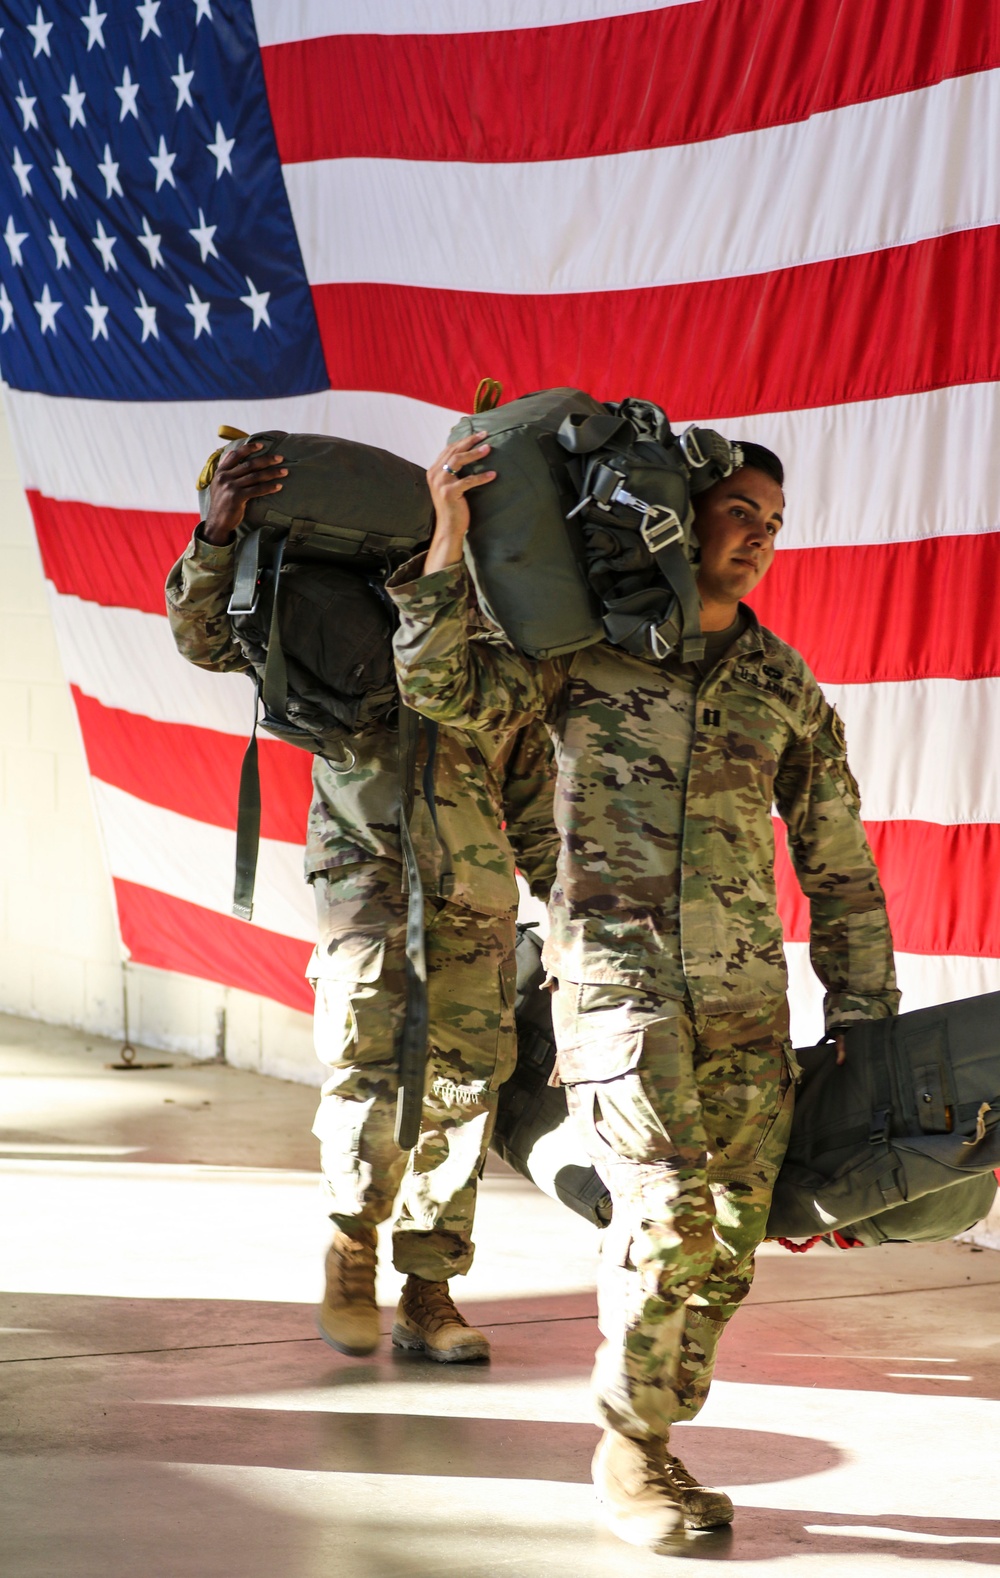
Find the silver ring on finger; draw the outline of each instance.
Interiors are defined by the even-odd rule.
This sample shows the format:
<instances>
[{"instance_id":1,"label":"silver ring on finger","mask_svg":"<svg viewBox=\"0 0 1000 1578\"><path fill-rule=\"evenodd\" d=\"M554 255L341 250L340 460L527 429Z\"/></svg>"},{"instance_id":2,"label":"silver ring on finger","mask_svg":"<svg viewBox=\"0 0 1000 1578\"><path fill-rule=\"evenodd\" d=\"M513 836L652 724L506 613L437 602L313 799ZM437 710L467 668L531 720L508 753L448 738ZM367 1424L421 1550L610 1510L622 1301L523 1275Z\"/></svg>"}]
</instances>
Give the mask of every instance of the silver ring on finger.
<instances>
[{"instance_id":1,"label":"silver ring on finger","mask_svg":"<svg viewBox=\"0 0 1000 1578\"><path fill-rule=\"evenodd\" d=\"M451 467L446 462L442 466L443 471L453 476L457 476L458 472Z\"/></svg>"}]
</instances>

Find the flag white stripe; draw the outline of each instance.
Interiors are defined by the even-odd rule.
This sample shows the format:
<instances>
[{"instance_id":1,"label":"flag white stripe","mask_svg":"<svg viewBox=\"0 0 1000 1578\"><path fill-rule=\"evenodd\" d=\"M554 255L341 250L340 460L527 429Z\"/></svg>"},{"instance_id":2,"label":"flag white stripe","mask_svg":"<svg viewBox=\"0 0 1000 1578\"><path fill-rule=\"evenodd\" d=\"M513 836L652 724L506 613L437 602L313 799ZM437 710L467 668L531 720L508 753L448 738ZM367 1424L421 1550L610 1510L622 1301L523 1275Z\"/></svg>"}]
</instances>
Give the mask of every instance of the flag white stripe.
<instances>
[{"instance_id":1,"label":"flag white stripe","mask_svg":"<svg viewBox=\"0 0 1000 1578\"><path fill-rule=\"evenodd\" d=\"M49 597L57 641L67 681L106 707L116 708L164 723L185 725L248 738L253 722L253 686L244 674L216 674L195 667L178 654L166 617L119 607L108 607L56 592L49 583Z\"/></svg>"},{"instance_id":2,"label":"flag white stripe","mask_svg":"<svg viewBox=\"0 0 1000 1578\"><path fill-rule=\"evenodd\" d=\"M884 248L1000 220L1000 70L945 80L929 88L838 108L801 121L702 142L582 159L493 164L387 159L329 159L284 166L284 175L309 282L374 282L462 291L536 294L613 291L746 275ZM350 216L345 222L330 224L330 215Z\"/></svg>"},{"instance_id":3,"label":"flag white stripe","mask_svg":"<svg viewBox=\"0 0 1000 1578\"><path fill-rule=\"evenodd\" d=\"M897 981L902 994L901 1011L906 1012L1000 990L1000 959L974 957L927 955L897 952L895 958ZM789 970L789 994L791 1009L791 1038L794 1046L803 1047L815 1044L823 1033L823 988L811 968L807 942L784 944Z\"/></svg>"},{"instance_id":4,"label":"flag white stripe","mask_svg":"<svg viewBox=\"0 0 1000 1578\"><path fill-rule=\"evenodd\" d=\"M1000 822L1000 677L969 681L938 679L864 685L824 685L824 690L844 717L852 767L861 787L864 816L871 821L916 820L946 825ZM50 591L54 623L68 679L103 705L163 721L247 736L252 720L252 688L244 675L215 675L196 669L177 655L165 617L91 603Z\"/></svg>"},{"instance_id":5,"label":"flag white stripe","mask_svg":"<svg viewBox=\"0 0 1000 1578\"><path fill-rule=\"evenodd\" d=\"M778 548L829 547L911 541L1000 530L1000 383L978 383L879 400L719 420L704 412L676 413L675 425L703 419L729 434L768 443L786 462L788 509ZM54 397L8 390L7 401L25 485L51 497L119 508L194 512L198 505L193 481L212 447L220 420L246 429L331 432L385 448L426 466L438 452L457 413L399 395L337 391L272 402L115 403Z\"/></svg>"},{"instance_id":6,"label":"flag white stripe","mask_svg":"<svg viewBox=\"0 0 1000 1578\"><path fill-rule=\"evenodd\" d=\"M231 915L236 836L231 831L198 821L139 799L111 785L93 779L93 790L112 876L147 887L222 914ZM266 929L309 942L315 942L315 914L311 890L304 881L303 847L264 838L260 843L254 904L254 923Z\"/></svg>"},{"instance_id":7,"label":"flag white stripe","mask_svg":"<svg viewBox=\"0 0 1000 1578\"><path fill-rule=\"evenodd\" d=\"M495 32L569 24L699 3L703 0L338 0L334 7L329 0L254 0L253 8L259 42L265 46L335 35L423 35Z\"/></svg>"},{"instance_id":8,"label":"flag white stripe","mask_svg":"<svg viewBox=\"0 0 1000 1578\"><path fill-rule=\"evenodd\" d=\"M222 423L250 432L270 429L334 434L372 444L426 465L438 451L457 414L418 400L378 393L328 390L309 395L258 401L216 400L201 402L117 402L52 396L6 388L6 405L24 486L54 498L125 509L194 511L198 508L195 481L207 456L219 446L218 429Z\"/></svg>"}]
</instances>

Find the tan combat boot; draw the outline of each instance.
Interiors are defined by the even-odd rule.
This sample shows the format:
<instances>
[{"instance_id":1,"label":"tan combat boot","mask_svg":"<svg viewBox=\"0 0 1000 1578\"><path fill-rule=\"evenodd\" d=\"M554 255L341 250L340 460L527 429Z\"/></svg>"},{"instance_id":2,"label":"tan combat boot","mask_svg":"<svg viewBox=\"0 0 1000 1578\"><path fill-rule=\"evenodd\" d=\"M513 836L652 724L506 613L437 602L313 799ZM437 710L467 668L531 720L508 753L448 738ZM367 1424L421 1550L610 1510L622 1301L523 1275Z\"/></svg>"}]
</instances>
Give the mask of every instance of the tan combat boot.
<instances>
[{"instance_id":1,"label":"tan combat boot","mask_svg":"<svg viewBox=\"0 0 1000 1578\"><path fill-rule=\"evenodd\" d=\"M424 1354L427 1358L441 1362L461 1362L490 1359L490 1344L485 1335L469 1325L454 1305L447 1281L429 1281L410 1274L404 1284L392 1331L392 1342L395 1347Z\"/></svg>"},{"instance_id":2,"label":"tan combat boot","mask_svg":"<svg viewBox=\"0 0 1000 1578\"><path fill-rule=\"evenodd\" d=\"M592 1472L602 1518L608 1528L627 1543L654 1548L684 1527L684 1513L678 1496L665 1471L665 1443L657 1439L645 1440L635 1439L609 1431L602 1436L593 1459Z\"/></svg>"},{"instance_id":3,"label":"tan combat boot","mask_svg":"<svg viewBox=\"0 0 1000 1578\"><path fill-rule=\"evenodd\" d=\"M375 1295L376 1251L376 1234L373 1228L360 1227L354 1237L338 1229L326 1257L326 1292L317 1315L318 1332L331 1347L348 1356L365 1356L374 1351L379 1341L379 1318Z\"/></svg>"},{"instance_id":4,"label":"tan combat boot","mask_svg":"<svg viewBox=\"0 0 1000 1578\"><path fill-rule=\"evenodd\" d=\"M703 1486L691 1475L679 1458L666 1451L664 1457L664 1467L666 1479L682 1508L685 1528L695 1530L712 1528L732 1523L734 1516L734 1507L730 1498L723 1492Z\"/></svg>"}]
</instances>

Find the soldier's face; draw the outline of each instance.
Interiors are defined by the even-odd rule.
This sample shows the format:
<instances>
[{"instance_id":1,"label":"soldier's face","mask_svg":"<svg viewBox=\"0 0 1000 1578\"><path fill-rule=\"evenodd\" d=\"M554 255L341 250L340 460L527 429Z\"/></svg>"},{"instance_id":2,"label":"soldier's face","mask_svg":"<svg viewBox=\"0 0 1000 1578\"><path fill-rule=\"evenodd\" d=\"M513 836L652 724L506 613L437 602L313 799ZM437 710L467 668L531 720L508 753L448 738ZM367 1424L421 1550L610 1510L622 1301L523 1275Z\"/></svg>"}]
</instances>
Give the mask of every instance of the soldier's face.
<instances>
[{"instance_id":1,"label":"soldier's face","mask_svg":"<svg viewBox=\"0 0 1000 1578\"><path fill-rule=\"evenodd\" d=\"M701 552L696 578L704 602L735 604L756 586L772 563L776 536L782 525L784 502L781 487L765 473L747 466L710 488L695 501L695 533Z\"/></svg>"}]
</instances>

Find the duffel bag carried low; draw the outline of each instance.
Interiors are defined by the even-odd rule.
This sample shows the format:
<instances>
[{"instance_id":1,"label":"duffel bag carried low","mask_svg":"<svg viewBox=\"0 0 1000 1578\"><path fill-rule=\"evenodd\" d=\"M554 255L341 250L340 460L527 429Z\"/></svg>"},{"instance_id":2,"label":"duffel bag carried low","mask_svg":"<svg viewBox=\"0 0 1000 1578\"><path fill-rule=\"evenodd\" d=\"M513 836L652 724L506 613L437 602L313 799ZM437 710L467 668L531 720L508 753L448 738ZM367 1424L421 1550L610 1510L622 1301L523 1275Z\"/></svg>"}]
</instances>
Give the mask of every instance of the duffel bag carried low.
<instances>
[{"instance_id":1,"label":"duffel bag carried low","mask_svg":"<svg viewBox=\"0 0 1000 1578\"><path fill-rule=\"evenodd\" d=\"M797 1238L872 1221L900 1233L900 1218L890 1214L907 1203L908 1236L920 1236L921 1201L952 1185L967 1187L969 1202L985 1199L990 1189L989 1174L1000 1165L1000 992L852 1026L846 1035L847 1061L838 1067L827 1044L797 1052L802 1069L789 1148L775 1187L768 1227L769 1236ZM978 1195L973 1180L988 1176ZM927 1220L935 1209L928 1199Z\"/></svg>"},{"instance_id":2,"label":"duffel bag carried low","mask_svg":"<svg viewBox=\"0 0 1000 1578\"><path fill-rule=\"evenodd\" d=\"M980 1093L1000 1086L1000 993L852 1027L847 1033L847 1062L838 1067L829 1044L796 1053L803 1067L788 1154L776 1184L767 1232L770 1238L804 1239L841 1229L863 1244L948 1240L986 1215L995 1197L1000 1094L990 1104ZM493 1148L509 1165L548 1194L599 1226L610 1220L611 1199L591 1165L568 1114L564 1089L547 1085L555 1060L550 994L542 989L541 943L533 929L519 928L517 1018L518 1069L501 1091ZM886 1048L890 1049L895 1110L880 1104L888 1082ZM951 1101L936 1102L936 1094L951 1094Z\"/></svg>"},{"instance_id":3,"label":"duffel bag carried low","mask_svg":"<svg viewBox=\"0 0 1000 1578\"><path fill-rule=\"evenodd\" d=\"M660 406L637 398L606 405L580 389L558 388L541 391L461 419L450 435L453 441L485 430L492 452L466 470L496 469L496 481L467 495L472 517L466 555L481 600L514 645L531 657L548 658L606 639L638 655L664 656L681 642L686 661L703 655L698 596L691 561L692 498L743 463L735 448L711 429L692 429L678 438Z\"/></svg>"}]
</instances>

